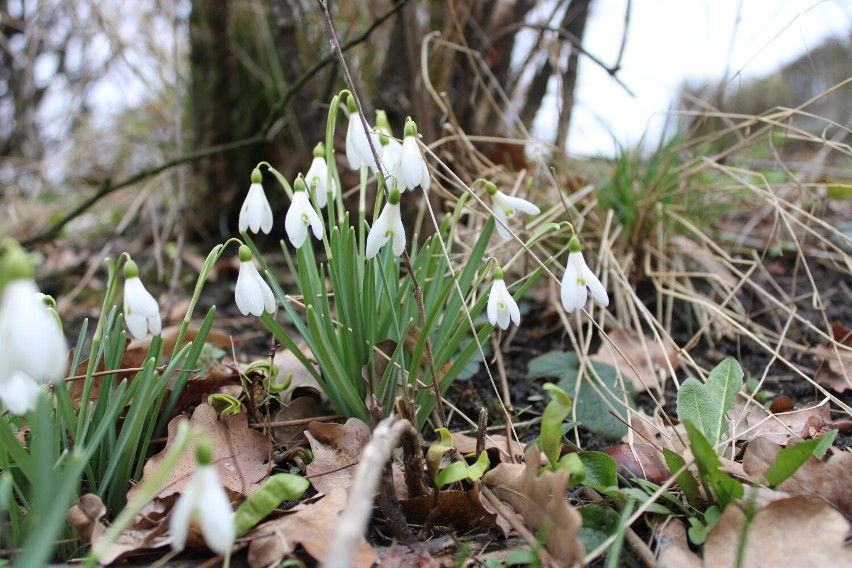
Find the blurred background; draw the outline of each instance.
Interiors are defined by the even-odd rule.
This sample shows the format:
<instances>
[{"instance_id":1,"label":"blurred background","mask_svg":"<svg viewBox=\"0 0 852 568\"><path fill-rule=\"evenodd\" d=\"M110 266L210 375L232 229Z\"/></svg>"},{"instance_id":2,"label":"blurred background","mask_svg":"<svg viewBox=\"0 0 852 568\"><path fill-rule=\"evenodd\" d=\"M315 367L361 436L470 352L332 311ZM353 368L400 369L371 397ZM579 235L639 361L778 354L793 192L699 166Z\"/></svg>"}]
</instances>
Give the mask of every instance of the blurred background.
<instances>
[{"instance_id":1,"label":"blurred background","mask_svg":"<svg viewBox=\"0 0 852 568\"><path fill-rule=\"evenodd\" d=\"M414 116L427 144L449 137L439 155L467 181L479 176L461 148L468 140L490 161L515 171L534 159L555 167L560 176L586 178L583 160L607 159L622 150L655 146L674 136L699 138L724 129L731 118L805 106L784 124L838 145L849 142L852 5L842 0L635 2L628 0L457 0L435 1L349 0L328 3L368 111L385 108L398 137L406 115ZM1 0L0 7L0 233L38 240L89 231L117 235L143 217L154 241L167 242L183 235L211 237L230 233L253 165L266 159L291 179L310 165L310 150L324 134L328 100L344 86L315 0L40 0ZM807 159L808 149L789 144L787 160Z\"/></svg>"}]
</instances>

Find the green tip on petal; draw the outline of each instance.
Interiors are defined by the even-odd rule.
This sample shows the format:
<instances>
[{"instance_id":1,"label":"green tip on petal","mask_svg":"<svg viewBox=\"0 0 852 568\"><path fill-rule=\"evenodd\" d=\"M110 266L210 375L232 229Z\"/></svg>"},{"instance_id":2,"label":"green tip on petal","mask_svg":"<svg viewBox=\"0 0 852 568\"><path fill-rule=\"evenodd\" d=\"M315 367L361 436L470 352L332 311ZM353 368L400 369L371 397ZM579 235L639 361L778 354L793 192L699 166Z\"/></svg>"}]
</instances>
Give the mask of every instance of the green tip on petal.
<instances>
[{"instance_id":1,"label":"green tip on petal","mask_svg":"<svg viewBox=\"0 0 852 568\"><path fill-rule=\"evenodd\" d=\"M313 152L313 157L317 157L324 158L325 156L325 147L323 142L320 142L314 147Z\"/></svg>"},{"instance_id":2,"label":"green tip on petal","mask_svg":"<svg viewBox=\"0 0 852 568\"><path fill-rule=\"evenodd\" d=\"M138 265L132 260L128 260L124 266L124 275L126 279L138 277L139 273Z\"/></svg>"},{"instance_id":3,"label":"green tip on petal","mask_svg":"<svg viewBox=\"0 0 852 568\"><path fill-rule=\"evenodd\" d=\"M347 107L351 115L352 114L357 113L357 106L355 102L354 98L351 94L347 100Z\"/></svg>"},{"instance_id":4,"label":"green tip on petal","mask_svg":"<svg viewBox=\"0 0 852 568\"><path fill-rule=\"evenodd\" d=\"M213 460L213 447L210 441L206 436L201 436L198 441L196 448L196 458L197 464L205 466L211 464Z\"/></svg>"},{"instance_id":5,"label":"green tip on petal","mask_svg":"<svg viewBox=\"0 0 852 568\"><path fill-rule=\"evenodd\" d=\"M7 275L8 281L22 279L32 279L34 276L34 270L30 257L24 249L14 242L8 249L2 264L2 269Z\"/></svg>"},{"instance_id":6,"label":"green tip on petal","mask_svg":"<svg viewBox=\"0 0 852 568\"><path fill-rule=\"evenodd\" d=\"M404 129L404 137L416 136L417 132L416 124L411 117L407 117Z\"/></svg>"},{"instance_id":7,"label":"green tip on petal","mask_svg":"<svg viewBox=\"0 0 852 568\"><path fill-rule=\"evenodd\" d=\"M257 167L252 171L251 176L251 180L252 184L258 184L262 183L262 173L259 167Z\"/></svg>"},{"instance_id":8,"label":"green tip on petal","mask_svg":"<svg viewBox=\"0 0 852 568\"><path fill-rule=\"evenodd\" d=\"M297 177L294 183L294 191L306 191L306 183L301 173Z\"/></svg>"},{"instance_id":9,"label":"green tip on petal","mask_svg":"<svg viewBox=\"0 0 852 568\"><path fill-rule=\"evenodd\" d=\"M401 195L399 191L395 186L394 188L389 195L388 202L392 205L396 205L400 202Z\"/></svg>"},{"instance_id":10,"label":"green tip on petal","mask_svg":"<svg viewBox=\"0 0 852 568\"><path fill-rule=\"evenodd\" d=\"M489 181L485 181L485 187L488 194L492 196L496 194L498 190L495 184Z\"/></svg>"},{"instance_id":11,"label":"green tip on petal","mask_svg":"<svg viewBox=\"0 0 852 568\"><path fill-rule=\"evenodd\" d=\"M251 250L247 245L241 245L239 249L239 261L244 262L251 261L253 257Z\"/></svg>"},{"instance_id":12,"label":"green tip on petal","mask_svg":"<svg viewBox=\"0 0 852 568\"><path fill-rule=\"evenodd\" d=\"M578 238L575 234L570 240L568 246L570 252L579 252L583 249Z\"/></svg>"},{"instance_id":13,"label":"green tip on petal","mask_svg":"<svg viewBox=\"0 0 852 568\"><path fill-rule=\"evenodd\" d=\"M497 280L503 280L504 272L502 268L500 266L496 266L494 270L494 279Z\"/></svg>"}]
</instances>

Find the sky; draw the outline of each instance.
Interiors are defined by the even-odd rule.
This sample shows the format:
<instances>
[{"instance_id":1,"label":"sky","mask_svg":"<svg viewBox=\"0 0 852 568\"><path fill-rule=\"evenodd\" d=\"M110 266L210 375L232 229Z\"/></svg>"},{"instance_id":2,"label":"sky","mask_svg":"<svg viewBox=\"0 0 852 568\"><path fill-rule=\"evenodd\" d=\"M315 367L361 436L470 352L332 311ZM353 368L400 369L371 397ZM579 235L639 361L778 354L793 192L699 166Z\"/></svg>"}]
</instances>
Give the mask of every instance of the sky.
<instances>
[{"instance_id":1,"label":"sky","mask_svg":"<svg viewBox=\"0 0 852 568\"><path fill-rule=\"evenodd\" d=\"M848 38L852 27L852 1L840 0L633 0L626 48L619 77L637 96L632 97L600 68L581 56L575 106L568 144L568 153L585 155L612 154L616 148L613 137L623 145L634 145L646 131L650 140L655 140L663 128L666 112L677 98L678 88L686 80L719 80L726 76L735 80L760 77L778 70L787 62L794 60L829 37ZM624 28L625 0L593 0L584 42L585 49L610 65L615 64ZM533 131L553 140L545 125L553 121L540 117Z\"/></svg>"}]
</instances>

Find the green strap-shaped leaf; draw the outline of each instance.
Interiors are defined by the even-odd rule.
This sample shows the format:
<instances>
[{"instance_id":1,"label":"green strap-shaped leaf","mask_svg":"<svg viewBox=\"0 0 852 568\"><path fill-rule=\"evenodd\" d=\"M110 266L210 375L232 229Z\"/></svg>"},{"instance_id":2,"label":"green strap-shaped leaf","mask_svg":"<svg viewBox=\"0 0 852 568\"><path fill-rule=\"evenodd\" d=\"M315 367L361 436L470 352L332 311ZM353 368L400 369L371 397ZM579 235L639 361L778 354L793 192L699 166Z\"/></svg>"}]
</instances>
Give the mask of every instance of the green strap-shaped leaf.
<instances>
[{"instance_id":1,"label":"green strap-shaped leaf","mask_svg":"<svg viewBox=\"0 0 852 568\"><path fill-rule=\"evenodd\" d=\"M270 477L241 504L235 514L236 535L241 536L260 522L283 502L298 499L308 488L309 482L306 478L291 474L282 473Z\"/></svg>"}]
</instances>

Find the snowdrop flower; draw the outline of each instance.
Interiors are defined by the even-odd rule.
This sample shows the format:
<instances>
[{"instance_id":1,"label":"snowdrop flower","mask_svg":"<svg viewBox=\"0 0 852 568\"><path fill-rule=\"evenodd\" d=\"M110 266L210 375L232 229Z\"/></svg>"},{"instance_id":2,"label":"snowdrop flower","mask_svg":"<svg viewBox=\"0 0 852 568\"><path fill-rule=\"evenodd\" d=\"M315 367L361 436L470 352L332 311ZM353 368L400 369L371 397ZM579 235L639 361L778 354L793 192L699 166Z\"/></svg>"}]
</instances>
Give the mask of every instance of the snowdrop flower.
<instances>
[{"instance_id":1,"label":"snowdrop flower","mask_svg":"<svg viewBox=\"0 0 852 568\"><path fill-rule=\"evenodd\" d=\"M537 206L526 200L516 197L505 195L502 191L498 190L494 183L486 181L485 185L487 193L491 196L493 212L497 220L496 227L501 237L505 242L512 238L511 234L507 228L508 223L508 219L512 218L518 211L533 215L537 215L541 212Z\"/></svg>"},{"instance_id":2,"label":"snowdrop flower","mask_svg":"<svg viewBox=\"0 0 852 568\"><path fill-rule=\"evenodd\" d=\"M125 280L123 309L125 322L130 333L135 339L143 339L149 332L154 335L160 334L161 328L161 318L157 301L147 290L138 275L139 271L137 264L133 260L128 260L124 267Z\"/></svg>"},{"instance_id":3,"label":"snowdrop flower","mask_svg":"<svg viewBox=\"0 0 852 568\"><path fill-rule=\"evenodd\" d=\"M358 112L353 97L350 96L347 101L349 112L349 119L346 138L346 155L348 163L353 170L358 170L363 165L367 165L375 171L378 169L363 125L362 115ZM371 131L371 135L376 134ZM377 141L377 136L373 141Z\"/></svg>"},{"instance_id":4,"label":"snowdrop flower","mask_svg":"<svg viewBox=\"0 0 852 568\"><path fill-rule=\"evenodd\" d=\"M506 330L509 326L510 320L519 326L520 320L520 312L517 304L509 292L503 279L503 270L498 266L494 272L494 280L492 284L487 304L487 313L489 321L492 325L498 325L501 329Z\"/></svg>"},{"instance_id":5,"label":"snowdrop flower","mask_svg":"<svg viewBox=\"0 0 852 568\"><path fill-rule=\"evenodd\" d=\"M185 546L191 522L199 522L206 544L211 550L221 555L229 554L234 543L236 532L233 509L226 493L219 481L215 467L212 463L213 453L212 445L206 437L202 437L198 442L196 449L197 468L172 510L169 525L172 540L171 545L174 550L182 550Z\"/></svg>"},{"instance_id":6,"label":"snowdrop flower","mask_svg":"<svg viewBox=\"0 0 852 568\"><path fill-rule=\"evenodd\" d=\"M328 193L331 192L331 199L335 199L337 192L336 183L333 177L330 181L330 190L329 187L328 168L325 158L325 145L321 142L315 146L313 153L313 161L305 176L305 180L309 189L313 194L320 208L325 208L329 198Z\"/></svg>"},{"instance_id":7,"label":"snowdrop flower","mask_svg":"<svg viewBox=\"0 0 852 568\"><path fill-rule=\"evenodd\" d=\"M276 302L271 289L267 283L261 276L254 264L252 252L248 246L240 245L239 252L240 267L235 290L235 299L238 308L243 315L253 315L259 317L265 312L272 314L276 308Z\"/></svg>"},{"instance_id":8,"label":"snowdrop flower","mask_svg":"<svg viewBox=\"0 0 852 568\"><path fill-rule=\"evenodd\" d=\"M569 242L569 254L565 272L561 285L561 300L564 308L569 313L585 305L587 298L587 287L595 301L605 307L609 304L607 292L599 280L587 265L582 254L579 239L574 235Z\"/></svg>"},{"instance_id":9,"label":"snowdrop flower","mask_svg":"<svg viewBox=\"0 0 852 568\"><path fill-rule=\"evenodd\" d=\"M9 411L19 415L34 409L40 384L60 378L65 374L67 362L67 344L56 315L46 307L34 281L32 266L25 252L17 247L9 247L2 266L7 278L0 300L0 400Z\"/></svg>"},{"instance_id":10,"label":"snowdrop flower","mask_svg":"<svg viewBox=\"0 0 852 568\"><path fill-rule=\"evenodd\" d=\"M386 113L382 110L376 110L377 119L374 131L378 134L381 148L379 152L381 161L387 175L396 179L399 162L402 148L402 144L394 138Z\"/></svg>"},{"instance_id":11,"label":"snowdrop flower","mask_svg":"<svg viewBox=\"0 0 852 568\"><path fill-rule=\"evenodd\" d=\"M409 116L406 120L404 135L396 176L399 189L403 192L408 189L413 189L419 185L425 190L429 190L430 178L428 167L417 144L417 132L415 123Z\"/></svg>"},{"instance_id":12,"label":"snowdrop flower","mask_svg":"<svg viewBox=\"0 0 852 568\"><path fill-rule=\"evenodd\" d=\"M300 248L305 242L307 238L308 228L310 226L314 235L318 239L322 238L324 231L322 220L311 204L306 188L305 180L300 174L294 183L294 191L291 204L285 219L285 228L289 239L295 248Z\"/></svg>"},{"instance_id":13,"label":"snowdrop flower","mask_svg":"<svg viewBox=\"0 0 852 568\"><path fill-rule=\"evenodd\" d=\"M399 204L400 194L398 188L393 189L382 211L371 228L367 238L365 254L367 259L373 258L384 245L392 238L392 249L395 256L400 256L404 250L406 241L404 227L402 223Z\"/></svg>"},{"instance_id":14,"label":"snowdrop flower","mask_svg":"<svg viewBox=\"0 0 852 568\"><path fill-rule=\"evenodd\" d=\"M256 235L260 230L265 234L270 233L273 223L273 216L271 208L261 184L262 180L262 174L259 168L255 168L251 175L251 184L246 198L240 211L238 227L240 232L245 232L250 229Z\"/></svg>"}]
</instances>

